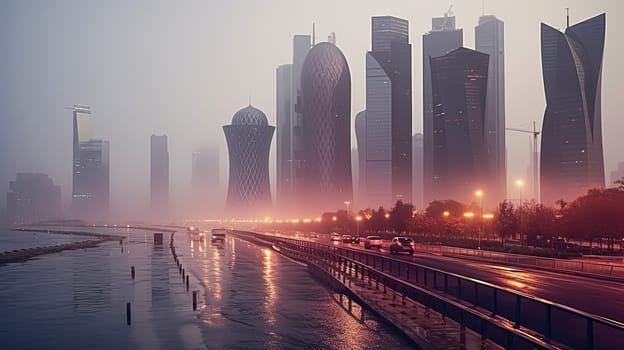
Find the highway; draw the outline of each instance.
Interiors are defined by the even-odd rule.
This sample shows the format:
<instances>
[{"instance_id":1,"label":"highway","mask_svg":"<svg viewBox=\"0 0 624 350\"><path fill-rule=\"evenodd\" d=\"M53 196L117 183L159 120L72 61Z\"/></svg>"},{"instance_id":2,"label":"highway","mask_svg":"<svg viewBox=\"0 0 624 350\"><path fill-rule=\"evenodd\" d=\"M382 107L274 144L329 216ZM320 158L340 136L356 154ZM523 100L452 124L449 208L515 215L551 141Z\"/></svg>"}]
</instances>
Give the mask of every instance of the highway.
<instances>
[{"instance_id":1,"label":"highway","mask_svg":"<svg viewBox=\"0 0 624 350\"><path fill-rule=\"evenodd\" d=\"M416 252L413 256L397 254L392 257L409 261L425 266L469 277L525 293L529 295L541 298L624 323L624 283L615 282L579 276L525 268L513 267L491 262L480 262ZM375 250L365 250L362 244L335 243L335 246L364 250L368 252L375 252ZM380 254L390 256L387 246L388 242L384 242L384 246L379 252ZM329 239L319 238L317 242L330 244Z\"/></svg>"}]
</instances>

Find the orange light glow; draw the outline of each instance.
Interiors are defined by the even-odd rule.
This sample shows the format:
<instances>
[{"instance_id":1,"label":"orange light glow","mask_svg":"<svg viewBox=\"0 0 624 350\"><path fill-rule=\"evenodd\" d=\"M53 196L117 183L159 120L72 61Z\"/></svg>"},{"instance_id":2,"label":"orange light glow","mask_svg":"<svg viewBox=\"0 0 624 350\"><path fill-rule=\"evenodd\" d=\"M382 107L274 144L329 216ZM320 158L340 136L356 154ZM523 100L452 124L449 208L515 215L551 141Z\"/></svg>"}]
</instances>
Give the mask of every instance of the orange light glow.
<instances>
[{"instance_id":1,"label":"orange light glow","mask_svg":"<svg viewBox=\"0 0 624 350\"><path fill-rule=\"evenodd\" d=\"M490 213L486 214L483 214L482 218L483 217L485 219L490 219L494 218L494 215Z\"/></svg>"},{"instance_id":2,"label":"orange light glow","mask_svg":"<svg viewBox=\"0 0 624 350\"><path fill-rule=\"evenodd\" d=\"M470 212L467 212L462 215L467 218L471 218L474 217L474 213Z\"/></svg>"},{"instance_id":3,"label":"orange light glow","mask_svg":"<svg viewBox=\"0 0 624 350\"><path fill-rule=\"evenodd\" d=\"M363 220L362 219L362 217L360 216L356 216L356 220L359 221Z\"/></svg>"},{"instance_id":4,"label":"orange light glow","mask_svg":"<svg viewBox=\"0 0 624 350\"><path fill-rule=\"evenodd\" d=\"M444 217L449 217L450 216L450 212L448 211L444 211L443 214Z\"/></svg>"}]
</instances>

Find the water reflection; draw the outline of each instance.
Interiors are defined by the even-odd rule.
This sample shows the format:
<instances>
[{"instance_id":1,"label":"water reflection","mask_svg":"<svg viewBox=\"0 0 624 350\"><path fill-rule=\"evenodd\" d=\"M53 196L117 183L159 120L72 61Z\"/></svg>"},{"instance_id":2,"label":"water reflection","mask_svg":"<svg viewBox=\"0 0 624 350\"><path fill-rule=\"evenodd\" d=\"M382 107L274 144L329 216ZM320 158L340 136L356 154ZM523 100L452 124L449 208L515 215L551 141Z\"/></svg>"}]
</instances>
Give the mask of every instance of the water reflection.
<instances>
[{"instance_id":1,"label":"water reflection","mask_svg":"<svg viewBox=\"0 0 624 350\"><path fill-rule=\"evenodd\" d=\"M265 316L268 324L273 325L276 321L274 313L275 311L275 305L277 298L276 288L274 283L272 274L273 274L272 264L273 264L272 258L273 252L267 248L262 248L263 256L263 269L262 273L263 279L265 286L264 309Z\"/></svg>"}]
</instances>

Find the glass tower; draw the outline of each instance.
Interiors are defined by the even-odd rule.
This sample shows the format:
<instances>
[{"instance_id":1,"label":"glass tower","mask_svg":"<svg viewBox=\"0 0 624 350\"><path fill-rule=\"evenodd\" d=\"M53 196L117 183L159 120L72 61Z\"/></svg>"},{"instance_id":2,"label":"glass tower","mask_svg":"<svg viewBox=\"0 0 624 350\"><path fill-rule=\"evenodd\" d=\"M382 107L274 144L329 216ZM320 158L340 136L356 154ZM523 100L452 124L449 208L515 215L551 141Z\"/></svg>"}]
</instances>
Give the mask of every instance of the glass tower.
<instances>
[{"instance_id":1,"label":"glass tower","mask_svg":"<svg viewBox=\"0 0 624 350\"><path fill-rule=\"evenodd\" d=\"M606 17L604 13L567 28L564 33L545 24L541 25L542 64L546 103L542 132L540 174L541 200L547 205L553 205L559 199L570 201L593 187L603 187L605 182L601 124L601 83Z\"/></svg>"}]
</instances>

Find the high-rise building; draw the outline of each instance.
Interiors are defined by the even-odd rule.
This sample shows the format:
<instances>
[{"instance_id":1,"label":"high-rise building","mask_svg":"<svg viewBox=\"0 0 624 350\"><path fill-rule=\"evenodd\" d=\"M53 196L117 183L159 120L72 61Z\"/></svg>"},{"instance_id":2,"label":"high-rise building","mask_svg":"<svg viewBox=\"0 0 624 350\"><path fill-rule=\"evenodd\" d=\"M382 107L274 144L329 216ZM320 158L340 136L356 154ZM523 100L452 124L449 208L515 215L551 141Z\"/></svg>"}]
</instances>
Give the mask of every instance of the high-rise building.
<instances>
[{"instance_id":1,"label":"high-rise building","mask_svg":"<svg viewBox=\"0 0 624 350\"><path fill-rule=\"evenodd\" d=\"M205 147L200 149L195 150L192 154L192 166L191 183L193 190L193 192L201 197L204 197L217 189L219 182L219 160L220 162L218 149Z\"/></svg>"},{"instance_id":2,"label":"high-rise building","mask_svg":"<svg viewBox=\"0 0 624 350\"><path fill-rule=\"evenodd\" d=\"M302 69L301 82L303 121L303 146L305 163L303 167L304 187L301 192L302 200L299 204L306 213L318 213L324 210L333 210L343 207L345 201L352 202L352 181L350 147L351 89L351 82L348 64L343 54L335 45L324 42L314 46L307 55Z\"/></svg>"},{"instance_id":3,"label":"high-rise building","mask_svg":"<svg viewBox=\"0 0 624 350\"><path fill-rule=\"evenodd\" d=\"M366 206L380 206L391 207L396 200L411 201L412 181L411 126L412 122L411 85L411 44L409 44L409 29L407 20L389 16L372 17L372 50L366 54L366 156L364 193Z\"/></svg>"},{"instance_id":4,"label":"high-rise building","mask_svg":"<svg viewBox=\"0 0 624 350\"><path fill-rule=\"evenodd\" d=\"M91 220L104 219L108 216L110 195L109 146L109 141L92 138L91 120L92 116L89 106L79 105L73 105L73 160L72 215L79 219Z\"/></svg>"},{"instance_id":5,"label":"high-rise building","mask_svg":"<svg viewBox=\"0 0 624 350\"><path fill-rule=\"evenodd\" d=\"M488 173L490 192L482 199L492 207L506 199L506 154L505 131L505 81L504 58L504 22L491 15L479 17L479 23L475 28L475 50L489 55L489 61L485 118L485 138L487 154L491 168Z\"/></svg>"},{"instance_id":6,"label":"high-rise building","mask_svg":"<svg viewBox=\"0 0 624 350\"><path fill-rule=\"evenodd\" d=\"M366 109L357 113L355 119L355 128L357 148L358 158L358 175L357 188L355 198L357 207L361 208L365 208L366 204L366 192L365 188L366 178L366 173L365 169L366 163Z\"/></svg>"},{"instance_id":7,"label":"high-rise building","mask_svg":"<svg viewBox=\"0 0 624 350\"><path fill-rule=\"evenodd\" d=\"M276 165L276 204L281 209L288 207L288 198L292 192L292 173L291 168L292 164L291 151L291 118L292 102L291 98L293 94L292 83L292 64L286 64L278 66L276 73L276 154L277 158Z\"/></svg>"},{"instance_id":8,"label":"high-rise building","mask_svg":"<svg viewBox=\"0 0 624 350\"><path fill-rule=\"evenodd\" d=\"M430 58L434 112L433 173L432 189L436 199L453 199L466 202L475 201L474 191L481 190L489 194L487 178L488 162L485 145L485 113L488 65L488 55L480 52L461 47L439 57Z\"/></svg>"},{"instance_id":9,"label":"high-rise building","mask_svg":"<svg viewBox=\"0 0 624 350\"><path fill-rule=\"evenodd\" d=\"M169 163L168 140L166 135L152 135L150 139L150 199L152 214L161 219L168 215L169 195Z\"/></svg>"},{"instance_id":10,"label":"high-rise building","mask_svg":"<svg viewBox=\"0 0 624 350\"><path fill-rule=\"evenodd\" d=\"M415 208L425 209L428 204L423 202L423 133L415 133L412 138L412 159L413 189L412 202Z\"/></svg>"},{"instance_id":11,"label":"high-rise building","mask_svg":"<svg viewBox=\"0 0 624 350\"><path fill-rule=\"evenodd\" d=\"M601 124L601 87L602 65L605 35L605 13L568 27L564 33L554 28L542 23L541 32L542 63L546 105L542 130L540 177L541 201L547 205L554 205L557 200L562 199L569 201L595 187L604 187L605 183Z\"/></svg>"},{"instance_id":12,"label":"high-rise building","mask_svg":"<svg viewBox=\"0 0 624 350\"><path fill-rule=\"evenodd\" d=\"M250 105L234 113L231 125L223 126L228 146L229 160L229 178L227 198L227 215L233 217L266 217L272 209L272 203L269 176L269 154L272 137L275 127L268 125L268 119L262 111Z\"/></svg>"},{"instance_id":13,"label":"high-rise building","mask_svg":"<svg viewBox=\"0 0 624 350\"><path fill-rule=\"evenodd\" d=\"M311 35L294 35L293 40L293 57L292 64L279 65L276 72L277 84L277 99L276 103L277 119L276 145L277 153L277 197L276 201L281 213L286 215L297 213L292 205L299 191L303 188L302 181L304 175L301 170L303 165L303 123L301 105L301 71L305 58L311 47Z\"/></svg>"},{"instance_id":14,"label":"high-rise building","mask_svg":"<svg viewBox=\"0 0 624 350\"><path fill-rule=\"evenodd\" d=\"M624 179L624 162L619 162L618 164L618 168L615 170L611 172L611 180L609 185L611 185L609 187L614 185L616 181Z\"/></svg>"},{"instance_id":15,"label":"high-rise building","mask_svg":"<svg viewBox=\"0 0 624 350\"><path fill-rule=\"evenodd\" d=\"M432 30L422 36L423 53L423 142L424 202L428 203L435 198L440 198L440 194L436 194L433 187L434 175L433 165L434 139L433 97L431 84L432 80L430 65L430 58L441 56L463 45L463 30L455 27L455 17L445 13L445 17L432 18Z\"/></svg>"},{"instance_id":16,"label":"high-rise building","mask_svg":"<svg viewBox=\"0 0 624 350\"><path fill-rule=\"evenodd\" d=\"M62 214L61 191L60 186L54 185L53 181L47 174L33 173L18 173L15 181L10 181L9 186L10 192L6 194L7 206L7 221L11 224L28 224L51 219L60 219Z\"/></svg>"}]
</instances>

